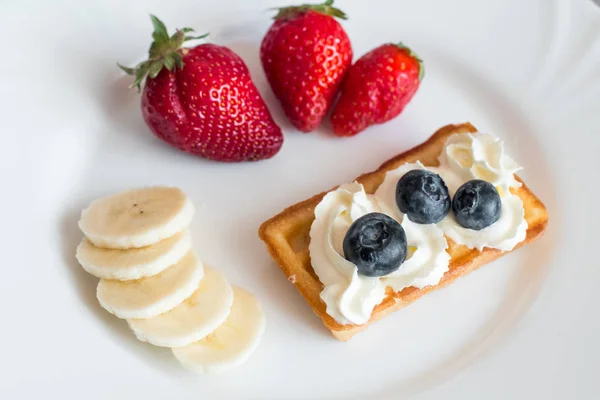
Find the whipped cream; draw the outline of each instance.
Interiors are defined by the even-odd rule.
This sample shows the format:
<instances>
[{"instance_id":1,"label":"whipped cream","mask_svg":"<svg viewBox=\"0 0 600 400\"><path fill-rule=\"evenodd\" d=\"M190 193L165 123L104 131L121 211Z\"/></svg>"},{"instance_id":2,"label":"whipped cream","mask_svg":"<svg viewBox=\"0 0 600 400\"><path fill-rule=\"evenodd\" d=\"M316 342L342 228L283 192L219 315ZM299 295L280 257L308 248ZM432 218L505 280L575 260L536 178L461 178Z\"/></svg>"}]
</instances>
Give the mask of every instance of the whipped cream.
<instances>
[{"instance_id":1,"label":"whipped cream","mask_svg":"<svg viewBox=\"0 0 600 400\"><path fill-rule=\"evenodd\" d=\"M412 286L420 288L430 285L436 285L449 267L450 256L446 250L448 245L441 229L434 224L420 224L413 222L404 214L399 209L396 202L396 186L399 179L408 172L415 169L427 169L419 162L405 164L394 170L387 173L385 179L375 192L375 196L382 212L386 214L400 222L405 231L408 249L415 251L401 266L397 271L382 278L385 283L396 291L399 291L406 287Z\"/></svg>"},{"instance_id":2,"label":"whipped cream","mask_svg":"<svg viewBox=\"0 0 600 400\"><path fill-rule=\"evenodd\" d=\"M326 312L340 324L362 324L368 321L374 307L382 301L385 296L385 287L375 278L358 275L356 266L343 257L342 245L344 236L353 221L368 213L377 211L376 203L371 201L360 184L356 183L350 183L342 186L326 195L315 209L315 219L311 227L309 249L312 265L315 272L324 286L320 296L326 305Z\"/></svg>"},{"instance_id":3,"label":"whipped cream","mask_svg":"<svg viewBox=\"0 0 600 400\"><path fill-rule=\"evenodd\" d=\"M463 133L450 136L447 140L439 158L441 168L448 168L458 176L462 183L474 179L486 180L496 186L499 192L508 193L510 187L517 187L521 184L515 179L514 174L522 168L511 158L505 154L503 141L490 133Z\"/></svg>"},{"instance_id":4,"label":"whipped cream","mask_svg":"<svg viewBox=\"0 0 600 400\"><path fill-rule=\"evenodd\" d=\"M421 287L437 284L448 268L450 257L446 251L447 243L442 231L436 225L420 225L400 216L399 221L406 232L408 251L408 256L399 269L383 277L368 277L359 275L356 266L343 257L343 241L349 227L354 221L367 213L384 211L388 208L381 207L376 196L367 195L361 184L351 183L342 186L326 195L315 209L315 219L310 232L311 241L309 247L313 268L324 286L320 296L326 305L327 312L340 324L362 324L368 321L374 308L384 299L386 287L390 287L396 292L410 286Z\"/></svg>"},{"instance_id":5,"label":"whipped cream","mask_svg":"<svg viewBox=\"0 0 600 400\"><path fill-rule=\"evenodd\" d=\"M471 179L481 179L492 183L497 189L501 197L501 215L498 221L490 226L478 231L465 228L458 224L453 213L449 213L438 225L443 231L445 235L456 243L480 250L486 247L507 251L511 250L519 243L525 239L528 225L524 217L524 208L521 199L510 192L510 188L518 187L522 184L516 180L514 174L522 168L511 158L504 153L504 144L500 139L490 134L477 132L456 134L449 137L439 157L440 166L427 168L431 171L439 174L444 180L452 197L460 186Z\"/></svg>"},{"instance_id":6,"label":"whipped cream","mask_svg":"<svg viewBox=\"0 0 600 400\"><path fill-rule=\"evenodd\" d=\"M456 220L454 215L451 211L438 225L447 237L456 243L481 250L485 247L493 248L504 251L512 250L516 245L525 239L528 225L524 217L524 208L521 199L515 195L512 194L501 197L501 216L495 223L481 230L474 230L463 227Z\"/></svg>"}]
</instances>

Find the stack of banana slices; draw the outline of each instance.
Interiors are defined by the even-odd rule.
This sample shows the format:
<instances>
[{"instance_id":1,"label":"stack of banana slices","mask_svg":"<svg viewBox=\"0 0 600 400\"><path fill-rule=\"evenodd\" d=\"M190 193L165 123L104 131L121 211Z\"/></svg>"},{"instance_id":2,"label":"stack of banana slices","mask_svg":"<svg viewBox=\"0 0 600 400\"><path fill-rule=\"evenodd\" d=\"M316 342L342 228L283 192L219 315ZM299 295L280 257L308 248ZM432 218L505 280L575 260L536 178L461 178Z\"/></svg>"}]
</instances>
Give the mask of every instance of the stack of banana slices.
<instances>
[{"instance_id":1,"label":"stack of banana slices","mask_svg":"<svg viewBox=\"0 0 600 400\"><path fill-rule=\"evenodd\" d=\"M180 189L169 187L150 187L137 189L95 200L82 213L79 226L85 236L77 249L76 257L86 271L100 279L97 289L97 297L102 307L119 318L125 319L138 339L158 346L171 348L176 358L187 368L200 373L217 373L244 363L257 346L264 331L265 319L259 302L252 294L239 287L231 287L225 277L215 269L203 265L192 249L192 242L188 228L194 215L193 203Z\"/></svg>"}]
</instances>

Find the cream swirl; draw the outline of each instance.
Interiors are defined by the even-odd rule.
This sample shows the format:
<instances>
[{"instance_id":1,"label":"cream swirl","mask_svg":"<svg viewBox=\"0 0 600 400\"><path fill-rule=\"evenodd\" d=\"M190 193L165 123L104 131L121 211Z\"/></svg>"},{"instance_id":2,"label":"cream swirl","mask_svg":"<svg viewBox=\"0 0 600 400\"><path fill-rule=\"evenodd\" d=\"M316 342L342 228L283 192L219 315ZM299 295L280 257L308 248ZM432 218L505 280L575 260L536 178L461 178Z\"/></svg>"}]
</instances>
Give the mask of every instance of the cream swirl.
<instances>
[{"instance_id":1,"label":"cream swirl","mask_svg":"<svg viewBox=\"0 0 600 400\"><path fill-rule=\"evenodd\" d=\"M451 211L438 225L443 231L445 235L456 243L480 250L486 247L507 251L511 250L519 243L525 239L528 225L524 217L524 208L521 199L510 191L510 187L519 187L520 183L515 178L514 173L522 168L515 161L504 153L504 143L497 137L490 134L477 132L456 134L449 137L439 157L440 166L427 168L433 172L438 173L444 180L452 197L458 188L467 181L473 179L483 179L495 185L501 197L501 218L493 224L481 230L467 229L459 224Z\"/></svg>"},{"instance_id":2,"label":"cream swirl","mask_svg":"<svg viewBox=\"0 0 600 400\"><path fill-rule=\"evenodd\" d=\"M358 275L356 266L343 257L342 244L345 233L353 221L368 213L377 211L378 207L369 199L362 186L357 183L349 183L341 186L337 189L326 194L315 210L315 219L311 227L309 249L312 266L319 279L324 286L321 297L327 307L326 312L334 318L339 324L362 324L368 321L374 307L382 301L385 296L385 287L375 278Z\"/></svg>"},{"instance_id":3,"label":"cream swirl","mask_svg":"<svg viewBox=\"0 0 600 400\"><path fill-rule=\"evenodd\" d=\"M327 307L326 311L340 324L362 324L368 321L375 307L384 299L386 287L391 287L395 292L410 286L422 287L437 284L447 270L450 258L446 251L447 243L440 229L433 225L418 225L405 218L401 221L407 237L409 255L399 269L383 277L368 277L360 275L355 265L344 258L342 246L346 232L354 221L367 213L381 211L376 196L367 195L359 183L350 183L342 186L326 195L315 209L315 220L311 226L309 250L314 271L324 286L321 297Z\"/></svg>"},{"instance_id":4,"label":"cream swirl","mask_svg":"<svg viewBox=\"0 0 600 400\"><path fill-rule=\"evenodd\" d=\"M504 153L504 142L490 133L462 133L453 135L449 137L439 157L440 167L443 168L447 167L453 172L464 182L474 179L480 179L490 182L502 193L508 193L510 187L517 187L521 184L514 178L514 174L522 168L511 158Z\"/></svg>"},{"instance_id":5,"label":"cream swirl","mask_svg":"<svg viewBox=\"0 0 600 400\"><path fill-rule=\"evenodd\" d=\"M448 245L441 229L434 224L420 224L413 222L401 212L396 203L396 187L400 178L410 171L416 169L426 169L419 161L415 163L406 163L394 170L387 172L386 177L375 193L375 195L383 213L388 215L400 222L406 233L408 248L414 252L397 271L385 277L386 283L395 290L399 291L406 287L412 286L420 288L425 286L437 284L443 275L448 270L450 257L446 250Z\"/></svg>"},{"instance_id":6,"label":"cream swirl","mask_svg":"<svg viewBox=\"0 0 600 400\"><path fill-rule=\"evenodd\" d=\"M512 250L516 245L525 239L528 225L524 217L524 209L523 204L520 198L512 193L501 197L501 215L499 219L491 225L481 230L474 230L463 227L457 222L453 213L449 213L438 225L443 231L446 236L456 243L481 250L485 247L493 248L504 251Z\"/></svg>"}]
</instances>

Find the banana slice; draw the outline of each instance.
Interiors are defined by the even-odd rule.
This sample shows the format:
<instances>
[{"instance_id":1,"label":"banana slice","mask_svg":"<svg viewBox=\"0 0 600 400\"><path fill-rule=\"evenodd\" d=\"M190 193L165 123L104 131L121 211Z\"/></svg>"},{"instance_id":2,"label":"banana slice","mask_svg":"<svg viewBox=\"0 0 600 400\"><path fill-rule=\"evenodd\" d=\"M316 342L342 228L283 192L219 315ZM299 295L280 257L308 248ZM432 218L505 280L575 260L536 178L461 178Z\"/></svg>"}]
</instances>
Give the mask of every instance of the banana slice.
<instances>
[{"instance_id":1,"label":"banana slice","mask_svg":"<svg viewBox=\"0 0 600 400\"><path fill-rule=\"evenodd\" d=\"M97 289L97 297L102 307L119 318L127 319L140 318L150 318L166 312L176 307L193 294L203 277L203 265L191 250L177 263L159 274L131 281L108 280L104 279L100 280Z\"/></svg>"},{"instance_id":2,"label":"banana slice","mask_svg":"<svg viewBox=\"0 0 600 400\"><path fill-rule=\"evenodd\" d=\"M172 236L188 227L193 217L194 207L190 199L179 188L165 187L147 187L149 188L136 189L102 198L94 201L82 213L79 223L79 227L88 239L98 247L122 249L137 248L151 245Z\"/></svg>"},{"instance_id":3,"label":"banana slice","mask_svg":"<svg viewBox=\"0 0 600 400\"><path fill-rule=\"evenodd\" d=\"M158 346L169 347L181 347L202 339L211 333L227 319L234 299L233 290L224 276L214 269L204 266L204 276L197 289L188 299L170 311L150 319L131 319L127 321L138 339Z\"/></svg>"},{"instance_id":4,"label":"banana slice","mask_svg":"<svg viewBox=\"0 0 600 400\"><path fill-rule=\"evenodd\" d=\"M144 247L124 250L120 249L107 249L94 246L88 239L83 238L76 252L76 257L84 269L89 273L99 278L118 280L133 280L155 275L163 271L170 266L175 264L185 256L192 248L192 242L190 233L186 230L152 245Z\"/></svg>"},{"instance_id":5,"label":"banana slice","mask_svg":"<svg viewBox=\"0 0 600 400\"><path fill-rule=\"evenodd\" d=\"M260 303L252 294L239 287L233 287L234 299L228 319L212 333L205 338L188 346L176 348L172 350L176 358L188 369L203 374L219 373L240 365L244 363L257 347L265 328L265 318Z\"/></svg>"}]
</instances>

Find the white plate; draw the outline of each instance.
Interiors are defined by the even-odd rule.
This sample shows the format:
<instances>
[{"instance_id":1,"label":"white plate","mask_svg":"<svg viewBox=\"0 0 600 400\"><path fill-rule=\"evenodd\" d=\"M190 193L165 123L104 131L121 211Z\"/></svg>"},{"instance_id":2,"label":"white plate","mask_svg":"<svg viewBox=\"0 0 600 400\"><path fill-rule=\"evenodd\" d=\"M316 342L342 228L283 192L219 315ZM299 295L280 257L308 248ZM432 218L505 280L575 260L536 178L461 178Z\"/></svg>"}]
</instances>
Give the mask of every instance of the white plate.
<instances>
[{"instance_id":1,"label":"white plate","mask_svg":"<svg viewBox=\"0 0 600 400\"><path fill-rule=\"evenodd\" d=\"M600 263L597 256L600 155L600 10L591 0L512 0L338 1L351 18L345 23L357 56L383 42L403 40L425 59L426 77L417 96L400 118L343 141L330 136L325 128L307 136L291 130L266 83L258 58L258 45L271 20L267 8L287 1L75 1L1 2L0 29L3 38L0 67L2 150L2 274L0 280L1 325L0 398L27 398L233 398L412 397L420 399L595 398L600 357ZM382 161L420 142L443 124L466 121L504 137L515 158L526 167L523 177L548 206L551 225L542 240L484 268L376 324L346 344L334 340L268 256L256 233L260 222L293 203L377 167ZM244 285L261 299L268 317L267 331L256 353L243 367L217 377L198 377L182 369L168 351L137 342L124 323L102 311L94 297L96 281L77 265L73 254L80 237L76 224L80 209L97 196L146 183L181 186L200 208L192 227L196 247L203 260L221 269L233 283ZM141 119L138 94L126 88L131 81L120 73L115 62L131 64L144 56L150 37L149 12L159 15L171 29L188 25L211 33L212 41L230 46L246 60L277 121L284 127L286 140L279 156L266 162L228 165L212 163L179 153L153 137Z\"/></svg>"}]
</instances>

